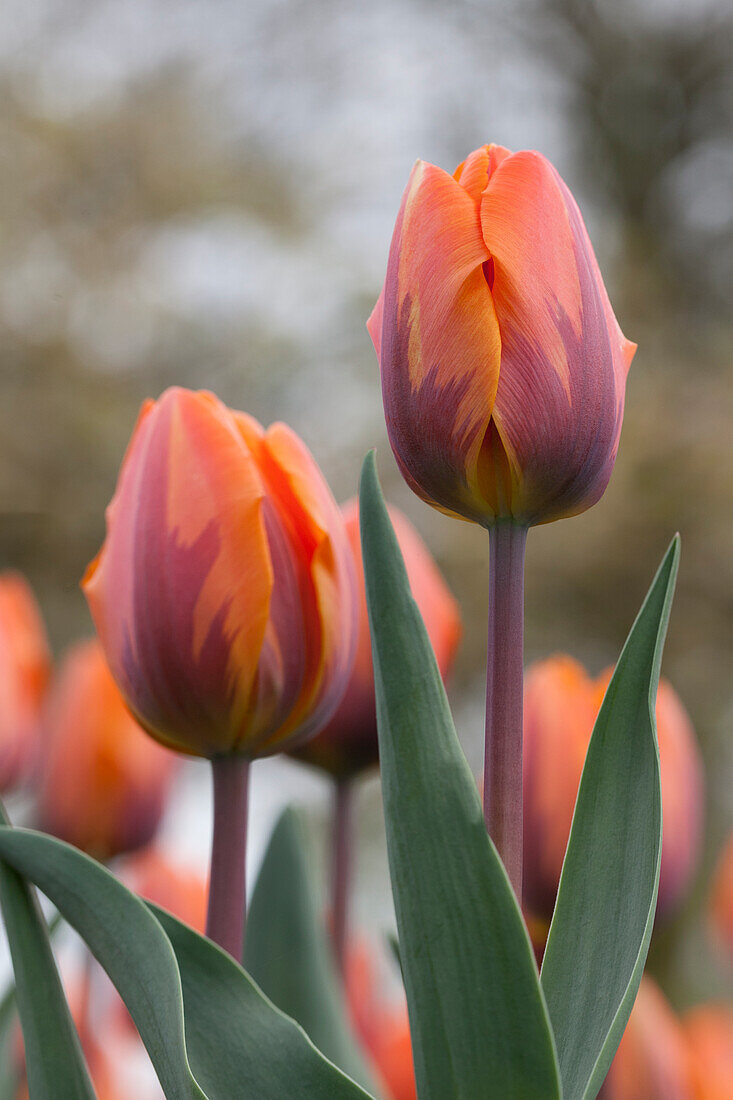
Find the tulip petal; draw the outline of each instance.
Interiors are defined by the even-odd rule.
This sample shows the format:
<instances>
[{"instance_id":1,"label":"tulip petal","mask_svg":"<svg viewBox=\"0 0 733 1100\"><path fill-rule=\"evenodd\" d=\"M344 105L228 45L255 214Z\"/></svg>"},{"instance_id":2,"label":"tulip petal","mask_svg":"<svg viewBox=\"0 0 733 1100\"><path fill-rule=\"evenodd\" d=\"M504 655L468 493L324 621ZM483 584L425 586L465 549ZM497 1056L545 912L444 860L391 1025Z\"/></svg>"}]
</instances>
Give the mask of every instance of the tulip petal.
<instances>
[{"instance_id":1,"label":"tulip petal","mask_svg":"<svg viewBox=\"0 0 733 1100\"><path fill-rule=\"evenodd\" d=\"M443 170L418 161L407 184L393 237L383 294L380 357L384 403L390 441L401 469L417 493L446 510L478 518L480 509L468 487L476 478L476 467L494 403L499 376L501 341L490 289L482 267L491 257L481 234L476 204L466 190ZM374 338L379 336L380 307L378 302L370 327ZM466 507L456 508L456 500Z\"/></svg>"},{"instance_id":2,"label":"tulip petal","mask_svg":"<svg viewBox=\"0 0 733 1100\"><path fill-rule=\"evenodd\" d=\"M494 418L513 470L512 513L530 523L540 516L542 522L583 510L602 495L613 467L621 427L626 369L634 348L622 336L614 318L578 207L554 168L537 152L521 152L505 158L492 174L480 204L483 236L494 262L493 296L501 332L502 358Z\"/></svg>"},{"instance_id":3,"label":"tulip petal","mask_svg":"<svg viewBox=\"0 0 733 1100\"><path fill-rule=\"evenodd\" d=\"M343 531L343 522L338 508L309 451L295 433L284 424L277 423L268 428L263 441L263 473L273 500L280 504L280 516L296 546L295 558L304 563L304 578L302 583L303 631L306 650L302 689L287 719L259 748L259 755L278 749L294 734L303 741L326 723L343 694L352 661L356 635L354 627L356 616L352 563L345 534L337 542L333 533ZM283 647L292 646L292 638L283 637ZM352 593L352 599L344 598L347 591ZM344 645L344 638L350 639L351 645Z\"/></svg>"},{"instance_id":4,"label":"tulip petal","mask_svg":"<svg viewBox=\"0 0 733 1100\"><path fill-rule=\"evenodd\" d=\"M469 194L479 208L482 196L494 171L512 153L501 145L489 144L480 147L469 155L459 166L454 174L454 178Z\"/></svg>"}]
</instances>

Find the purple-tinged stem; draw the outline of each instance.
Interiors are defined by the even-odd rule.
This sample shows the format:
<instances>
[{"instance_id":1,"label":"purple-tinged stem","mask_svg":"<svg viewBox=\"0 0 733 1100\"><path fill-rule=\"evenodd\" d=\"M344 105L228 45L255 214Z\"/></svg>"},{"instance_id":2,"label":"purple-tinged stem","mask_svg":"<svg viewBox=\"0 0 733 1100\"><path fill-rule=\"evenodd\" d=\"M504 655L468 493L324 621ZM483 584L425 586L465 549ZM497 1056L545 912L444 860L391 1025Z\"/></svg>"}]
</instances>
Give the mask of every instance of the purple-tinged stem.
<instances>
[{"instance_id":1,"label":"purple-tinged stem","mask_svg":"<svg viewBox=\"0 0 733 1100\"><path fill-rule=\"evenodd\" d=\"M527 528L509 522L498 522L489 529L490 558L484 784L484 814L487 827L506 869L517 898L521 902L522 881L523 803L522 747L523 739L523 662L524 568Z\"/></svg>"},{"instance_id":2,"label":"purple-tinged stem","mask_svg":"<svg viewBox=\"0 0 733 1100\"><path fill-rule=\"evenodd\" d=\"M338 969L343 978L345 974L348 931L348 905L352 866L352 846L353 779L341 778L336 780L335 787L332 826L332 930L333 948Z\"/></svg>"},{"instance_id":3,"label":"purple-tinged stem","mask_svg":"<svg viewBox=\"0 0 733 1100\"><path fill-rule=\"evenodd\" d=\"M206 934L237 960L241 960L246 908L246 853L249 775L250 762L243 757L233 755L213 758L211 762L213 781L213 827Z\"/></svg>"}]
</instances>

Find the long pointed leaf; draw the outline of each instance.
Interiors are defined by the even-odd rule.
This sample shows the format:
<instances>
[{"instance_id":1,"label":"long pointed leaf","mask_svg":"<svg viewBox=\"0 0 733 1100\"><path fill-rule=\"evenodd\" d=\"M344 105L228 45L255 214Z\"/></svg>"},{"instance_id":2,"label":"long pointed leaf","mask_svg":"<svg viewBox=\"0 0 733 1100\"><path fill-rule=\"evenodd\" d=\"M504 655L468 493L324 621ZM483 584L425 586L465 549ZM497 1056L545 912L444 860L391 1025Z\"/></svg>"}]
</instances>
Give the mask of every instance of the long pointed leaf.
<instances>
[{"instance_id":1,"label":"long pointed leaf","mask_svg":"<svg viewBox=\"0 0 733 1100\"><path fill-rule=\"evenodd\" d=\"M374 1092L374 1086L348 1022L348 1013L308 875L307 860L302 827L293 809L286 809L275 826L260 870L248 913L243 966L265 994L283 1011L299 1023L319 1050L351 1077Z\"/></svg>"},{"instance_id":2,"label":"long pointed leaf","mask_svg":"<svg viewBox=\"0 0 733 1100\"><path fill-rule=\"evenodd\" d=\"M96 1094L92 1085L50 944L48 929L34 892L17 872L5 863L0 863L0 901L15 974L15 999L23 1031L30 1100L52 1100L62 1095L87 1100L96 1100ZM6 1010L13 1014L12 994ZM0 821L8 820L0 805Z\"/></svg>"},{"instance_id":3,"label":"long pointed leaf","mask_svg":"<svg viewBox=\"0 0 733 1100\"><path fill-rule=\"evenodd\" d=\"M361 532L374 659L381 764L390 869L408 1003L419 1097L423 1100L555 1100L561 1095L551 1028L528 936L503 866L486 832L476 785L458 741L430 643L408 583L401 555L381 494L373 455L368 455L363 468L360 495Z\"/></svg>"},{"instance_id":4,"label":"long pointed leaf","mask_svg":"<svg viewBox=\"0 0 733 1100\"><path fill-rule=\"evenodd\" d=\"M185 1046L181 985L173 950L158 922L141 902L103 867L65 843L29 830L4 828L0 829L0 856L21 874L37 885L81 936L116 986L129 1010L144 1042L168 1100L207 1100L189 1069Z\"/></svg>"},{"instance_id":5,"label":"long pointed leaf","mask_svg":"<svg viewBox=\"0 0 733 1100\"><path fill-rule=\"evenodd\" d=\"M542 981L556 1038L566 1100L590 1100L598 1094L633 1006L647 954L656 907L662 844L662 806L658 747L656 738L655 703L661 659L679 561L679 538L675 539L667 552L625 644L598 715L585 762L542 971Z\"/></svg>"},{"instance_id":6,"label":"long pointed leaf","mask_svg":"<svg viewBox=\"0 0 733 1100\"><path fill-rule=\"evenodd\" d=\"M265 998L246 972L219 948L168 914L151 906L168 936L178 959L183 986L189 1052L194 1071L211 1096L228 1100L368 1100L370 1096L320 1054L300 1027Z\"/></svg>"}]
</instances>

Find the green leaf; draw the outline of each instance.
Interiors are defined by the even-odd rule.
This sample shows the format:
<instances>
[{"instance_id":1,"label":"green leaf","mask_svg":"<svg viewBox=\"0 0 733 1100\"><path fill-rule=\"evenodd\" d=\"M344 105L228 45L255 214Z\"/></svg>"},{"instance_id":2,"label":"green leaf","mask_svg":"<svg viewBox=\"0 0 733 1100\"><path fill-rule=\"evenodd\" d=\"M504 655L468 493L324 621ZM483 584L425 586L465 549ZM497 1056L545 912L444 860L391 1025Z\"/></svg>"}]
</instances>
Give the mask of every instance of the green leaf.
<instances>
[{"instance_id":1,"label":"green leaf","mask_svg":"<svg viewBox=\"0 0 733 1100\"><path fill-rule=\"evenodd\" d=\"M430 643L411 593L400 553L381 494L373 455L368 455L363 468L360 495L361 532L374 657L381 767L390 869L409 1009L419 1100L557 1100L561 1093L551 1028L527 932L501 861L486 832L477 788L458 741Z\"/></svg>"},{"instance_id":2,"label":"green leaf","mask_svg":"<svg viewBox=\"0 0 733 1100\"><path fill-rule=\"evenodd\" d=\"M0 856L20 874L36 884L83 939L107 973L126 1004L144 1042L168 1100L207 1100L189 1069L185 1046L181 985L174 953L162 928L143 903L102 866L60 840L27 830L1 827L0 832ZM48 1092L49 1097L78 1095L72 1090ZM20 993L20 975L16 967L16 979Z\"/></svg>"},{"instance_id":3,"label":"green leaf","mask_svg":"<svg viewBox=\"0 0 733 1100\"><path fill-rule=\"evenodd\" d=\"M300 1027L267 1000L243 969L215 945L163 911L151 907L168 935L178 960L183 986L189 1053L196 1076L212 1097L230 1100L367 1100L369 1095L320 1054Z\"/></svg>"},{"instance_id":4,"label":"green leaf","mask_svg":"<svg viewBox=\"0 0 733 1100\"><path fill-rule=\"evenodd\" d=\"M374 1085L348 1022L348 1011L309 879L303 829L294 811L286 808L274 829L260 870L248 913L243 965L263 992L281 1009L300 1024L318 1049L352 1078L374 1092Z\"/></svg>"},{"instance_id":5,"label":"green leaf","mask_svg":"<svg viewBox=\"0 0 733 1100\"><path fill-rule=\"evenodd\" d=\"M15 974L15 999L22 1026L30 1097L34 1100L54 1100L61 1095L81 1100L96 1100L96 1094L92 1085L50 944L48 929L35 894L17 871L0 861L0 902ZM8 820L0 803L0 821ZM6 1008L12 1017L13 1006L11 1001ZM13 833L10 828L2 826L3 833Z\"/></svg>"},{"instance_id":6,"label":"green leaf","mask_svg":"<svg viewBox=\"0 0 733 1100\"><path fill-rule=\"evenodd\" d=\"M300 1027L273 1006L238 965L213 944L161 911L153 912L106 869L66 843L30 830L0 828L0 857L40 888L82 937L118 989L141 1034L168 1100L296 1100L307 1095L314 1100L362 1100L369 1096L317 1052ZM85 1094L54 1091L52 1100ZM184 1034L184 1000L187 1015ZM190 1064L186 1042L191 1048Z\"/></svg>"},{"instance_id":7,"label":"green leaf","mask_svg":"<svg viewBox=\"0 0 733 1100\"><path fill-rule=\"evenodd\" d=\"M662 847L662 812L660 774L655 718L655 702L663 647L679 561L679 538L675 538L664 558L623 649L595 725L585 762L542 971L542 981L556 1038L566 1100L593 1100L601 1087L631 1012L645 963L655 915Z\"/></svg>"}]
</instances>

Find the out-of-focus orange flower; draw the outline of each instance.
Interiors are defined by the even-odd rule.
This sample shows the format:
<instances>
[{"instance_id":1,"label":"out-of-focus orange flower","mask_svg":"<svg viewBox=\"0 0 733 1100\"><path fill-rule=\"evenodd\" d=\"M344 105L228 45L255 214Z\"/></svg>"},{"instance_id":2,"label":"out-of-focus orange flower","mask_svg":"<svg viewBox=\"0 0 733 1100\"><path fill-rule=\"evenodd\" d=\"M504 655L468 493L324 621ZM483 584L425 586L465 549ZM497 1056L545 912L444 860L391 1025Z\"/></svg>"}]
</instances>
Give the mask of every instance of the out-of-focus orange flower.
<instances>
[{"instance_id":1,"label":"out-of-focus orange flower","mask_svg":"<svg viewBox=\"0 0 733 1100\"><path fill-rule=\"evenodd\" d=\"M412 1048L406 1004L391 1004L376 985L374 968L369 952L362 944L353 944L347 955L346 990L348 1004L355 1032L370 1061L388 1100L416 1100L417 1095L412 1056Z\"/></svg>"},{"instance_id":2,"label":"out-of-focus orange flower","mask_svg":"<svg viewBox=\"0 0 733 1100\"><path fill-rule=\"evenodd\" d=\"M710 918L714 933L725 949L729 957L733 962L733 833L729 838L719 858L715 873L711 895Z\"/></svg>"},{"instance_id":3,"label":"out-of-focus orange flower","mask_svg":"<svg viewBox=\"0 0 733 1100\"><path fill-rule=\"evenodd\" d=\"M359 527L358 502L351 499L342 508L347 533L354 559L359 593L359 629L355 660L348 686L336 713L323 731L290 754L327 771L337 778L346 778L378 762L378 745L374 677ZM423 541L405 516L395 507L389 505L389 512L403 556L413 595L420 610L433 647L441 675L446 678L452 665L461 635L460 615L457 604Z\"/></svg>"},{"instance_id":4,"label":"out-of-focus orange flower","mask_svg":"<svg viewBox=\"0 0 733 1100\"><path fill-rule=\"evenodd\" d=\"M207 894L205 881L195 873L175 866L155 847L148 848L127 858L119 869L120 877L130 889L145 899L164 909L200 933L205 933Z\"/></svg>"},{"instance_id":5,"label":"out-of-focus orange flower","mask_svg":"<svg viewBox=\"0 0 733 1100\"><path fill-rule=\"evenodd\" d=\"M159 824L176 758L147 737L129 712L112 677L96 639L74 645L63 662L49 696L43 722L43 747L38 790L38 810L41 827L101 859L106 859L149 843Z\"/></svg>"},{"instance_id":6,"label":"out-of-focus orange flower","mask_svg":"<svg viewBox=\"0 0 733 1100\"><path fill-rule=\"evenodd\" d=\"M0 794L24 780L35 759L39 717L50 673L51 661L45 630L34 596L27 582L20 574L5 571L0 577Z\"/></svg>"},{"instance_id":7,"label":"out-of-focus orange flower","mask_svg":"<svg viewBox=\"0 0 733 1100\"><path fill-rule=\"evenodd\" d=\"M598 1100L693 1100L691 1067L686 1038L680 1022L657 986L646 976L642 981L637 998L624 1034Z\"/></svg>"},{"instance_id":8,"label":"out-of-focus orange flower","mask_svg":"<svg viewBox=\"0 0 733 1100\"><path fill-rule=\"evenodd\" d=\"M733 1100L733 1008L728 1004L703 1004L687 1013L683 1019L683 1025L688 1043L692 1065L694 1100Z\"/></svg>"},{"instance_id":9,"label":"out-of-focus orange flower","mask_svg":"<svg viewBox=\"0 0 733 1100\"><path fill-rule=\"evenodd\" d=\"M581 773L594 722L613 670L606 670L594 681L577 661L561 655L536 664L526 674L524 700L524 904L535 918L549 919L553 909ZM660 752L664 832L658 910L659 914L672 910L688 885L695 868L701 838L703 802L703 778L700 752L690 720L671 684L662 679L659 686L656 711Z\"/></svg>"},{"instance_id":10,"label":"out-of-focus orange flower","mask_svg":"<svg viewBox=\"0 0 733 1100\"><path fill-rule=\"evenodd\" d=\"M408 182L393 235L384 287L368 325L380 363L389 440L404 476L418 495L442 510L485 524L504 517L529 525L579 513L597 501L605 489L615 461L623 415L626 375L636 346L623 337L613 313L581 215L574 198L552 165L540 153L487 145L475 150L453 175L418 160Z\"/></svg>"},{"instance_id":11,"label":"out-of-focus orange flower","mask_svg":"<svg viewBox=\"0 0 733 1100\"><path fill-rule=\"evenodd\" d=\"M143 408L121 470L114 499L107 512L107 539L82 582L112 672L134 714L153 737L182 752L209 757L238 752L250 758L273 753L289 742L314 734L331 716L345 689L355 642L355 588L351 558L341 516L324 479L305 445L285 424L275 424L266 431L251 417L228 409L212 394L173 388Z\"/></svg>"}]
</instances>

